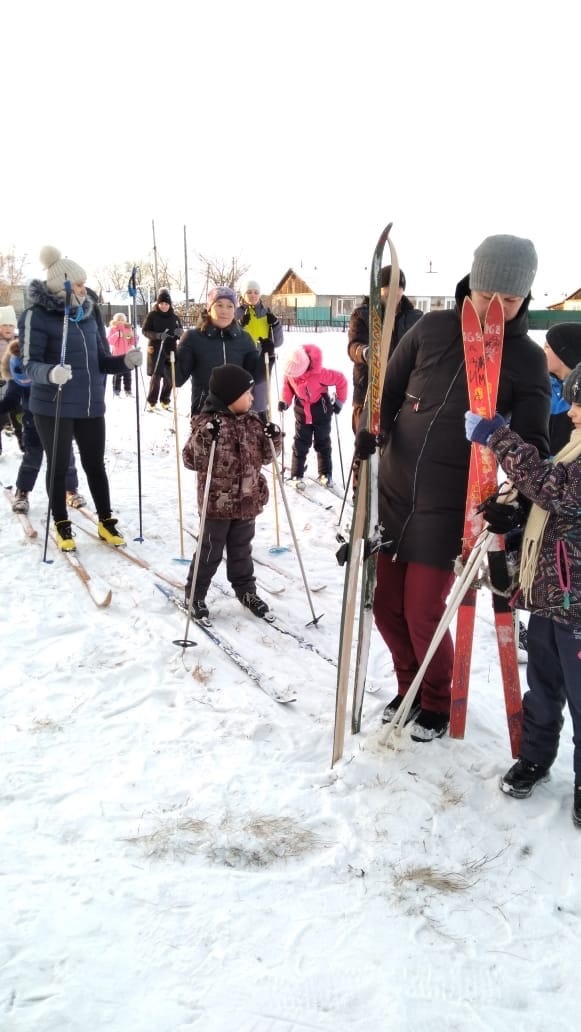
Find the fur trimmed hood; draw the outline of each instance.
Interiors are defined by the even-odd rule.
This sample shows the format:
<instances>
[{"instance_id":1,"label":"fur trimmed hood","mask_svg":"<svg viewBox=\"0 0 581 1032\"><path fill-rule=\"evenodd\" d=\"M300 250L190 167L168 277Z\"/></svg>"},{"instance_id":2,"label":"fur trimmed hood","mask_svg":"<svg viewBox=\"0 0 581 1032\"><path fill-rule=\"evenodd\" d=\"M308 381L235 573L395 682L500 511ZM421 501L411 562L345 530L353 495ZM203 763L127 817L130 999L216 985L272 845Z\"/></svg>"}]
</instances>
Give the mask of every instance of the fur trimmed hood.
<instances>
[{"instance_id":1,"label":"fur trimmed hood","mask_svg":"<svg viewBox=\"0 0 581 1032\"><path fill-rule=\"evenodd\" d=\"M20 351L18 338L15 338L9 342L3 355L0 365L0 377L7 381L13 379L10 367L10 359L13 357L18 356Z\"/></svg>"},{"instance_id":2,"label":"fur trimmed hood","mask_svg":"<svg viewBox=\"0 0 581 1032\"><path fill-rule=\"evenodd\" d=\"M31 281L27 288L27 296L31 305L38 305L49 311L59 312L64 314L65 302L64 298L49 291L45 282L37 279ZM98 301L97 295L91 289L87 288L87 295L83 303L83 318L88 318L91 314Z\"/></svg>"}]
</instances>

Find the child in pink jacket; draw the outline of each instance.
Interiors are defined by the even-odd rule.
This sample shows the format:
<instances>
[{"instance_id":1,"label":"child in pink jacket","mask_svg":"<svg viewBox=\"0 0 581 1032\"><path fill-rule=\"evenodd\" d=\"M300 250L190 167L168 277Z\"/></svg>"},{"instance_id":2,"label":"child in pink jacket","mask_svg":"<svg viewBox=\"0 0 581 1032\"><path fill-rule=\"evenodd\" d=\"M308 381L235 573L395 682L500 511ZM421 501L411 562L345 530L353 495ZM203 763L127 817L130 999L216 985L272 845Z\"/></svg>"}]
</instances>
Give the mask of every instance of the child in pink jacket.
<instances>
[{"instance_id":1,"label":"child in pink jacket","mask_svg":"<svg viewBox=\"0 0 581 1032\"><path fill-rule=\"evenodd\" d=\"M323 368L321 349L312 343L295 348L286 360L279 412L288 409L294 397L295 431L292 451L291 482L299 489L304 489L304 476L308 452L313 443L317 454L318 482L325 486L332 486L332 466L331 423L333 413L339 413L347 397L348 384L346 378L339 370ZM335 386L336 396L333 402L327 391L331 385Z\"/></svg>"},{"instance_id":2,"label":"child in pink jacket","mask_svg":"<svg viewBox=\"0 0 581 1032\"><path fill-rule=\"evenodd\" d=\"M113 356L124 355L135 346L135 338L131 326L122 312L117 312L108 326L107 337ZM125 396L131 396L131 369L126 369L125 371L115 374L113 378L113 388L114 396L119 397L121 392L121 385L123 381Z\"/></svg>"}]
</instances>

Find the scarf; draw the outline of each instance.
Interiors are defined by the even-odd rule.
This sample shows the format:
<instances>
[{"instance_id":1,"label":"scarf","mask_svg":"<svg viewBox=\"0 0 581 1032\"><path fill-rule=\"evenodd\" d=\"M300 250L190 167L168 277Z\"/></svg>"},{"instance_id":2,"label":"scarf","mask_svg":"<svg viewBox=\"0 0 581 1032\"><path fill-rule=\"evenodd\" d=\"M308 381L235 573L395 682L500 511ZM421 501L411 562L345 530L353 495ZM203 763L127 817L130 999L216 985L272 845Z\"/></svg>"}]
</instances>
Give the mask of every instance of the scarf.
<instances>
[{"instance_id":1,"label":"scarf","mask_svg":"<svg viewBox=\"0 0 581 1032\"><path fill-rule=\"evenodd\" d=\"M533 503L524 529L519 577L520 586L525 603L530 605L534 578L541 549L546 524L549 517L548 511ZM553 457L552 461L568 465L581 455L581 429L572 432L569 442Z\"/></svg>"}]
</instances>

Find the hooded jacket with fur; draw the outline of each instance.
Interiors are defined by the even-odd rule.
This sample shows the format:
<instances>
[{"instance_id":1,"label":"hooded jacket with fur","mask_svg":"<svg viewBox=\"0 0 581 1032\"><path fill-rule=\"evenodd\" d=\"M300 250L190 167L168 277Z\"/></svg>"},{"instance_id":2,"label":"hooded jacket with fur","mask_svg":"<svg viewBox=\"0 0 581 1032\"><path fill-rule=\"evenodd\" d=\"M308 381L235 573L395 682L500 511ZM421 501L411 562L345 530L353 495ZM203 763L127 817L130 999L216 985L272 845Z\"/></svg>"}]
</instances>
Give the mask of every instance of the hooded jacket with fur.
<instances>
[{"instance_id":1,"label":"hooded jacket with fur","mask_svg":"<svg viewBox=\"0 0 581 1032\"><path fill-rule=\"evenodd\" d=\"M80 309L72 309L68 324L64 353L64 364L71 365L72 379L61 387L61 413L64 418L96 418L105 414L105 373L118 373L126 370L124 358L111 356L95 293L89 289ZM52 368L61 363L65 299L48 291L45 282L33 280L27 289L31 305L20 317L18 323L22 362L31 383L29 406L34 415L55 416L58 388L48 380Z\"/></svg>"}]
</instances>

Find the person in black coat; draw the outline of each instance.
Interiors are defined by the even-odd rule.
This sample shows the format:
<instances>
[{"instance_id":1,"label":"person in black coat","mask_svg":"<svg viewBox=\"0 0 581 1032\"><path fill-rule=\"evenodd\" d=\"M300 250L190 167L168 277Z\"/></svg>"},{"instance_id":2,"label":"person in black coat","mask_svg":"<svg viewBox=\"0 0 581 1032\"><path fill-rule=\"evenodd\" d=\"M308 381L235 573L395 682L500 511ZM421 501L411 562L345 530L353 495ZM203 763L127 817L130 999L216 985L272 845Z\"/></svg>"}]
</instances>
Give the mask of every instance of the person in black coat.
<instances>
[{"instance_id":1,"label":"person in black coat","mask_svg":"<svg viewBox=\"0 0 581 1032\"><path fill-rule=\"evenodd\" d=\"M260 356L251 336L238 325L235 318L237 298L231 287L222 285L214 288L208 293L207 306L201 318L199 327L185 332L176 351L175 360L175 377L178 388L191 378L191 416L201 411L209 391L210 376L215 367L226 364L232 364L244 367L254 378Z\"/></svg>"},{"instance_id":2,"label":"person in black coat","mask_svg":"<svg viewBox=\"0 0 581 1032\"><path fill-rule=\"evenodd\" d=\"M368 382L369 309L369 296L351 314L348 331L348 354L353 364L352 427L355 434L359 428L362 410L367 396ZM401 269L399 275L398 301L388 357L392 355L397 345L403 336L422 316L422 311L414 308L409 298L405 296L406 278ZM391 264L381 269L381 296L382 312L384 316L391 277Z\"/></svg>"},{"instance_id":3,"label":"person in black coat","mask_svg":"<svg viewBox=\"0 0 581 1032\"><path fill-rule=\"evenodd\" d=\"M66 473L70 458L72 441L76 441L83 468L98 516L98 534L104 540L117 546L126 544L116 527L117 519L112 517L109 484L105 467L105 374L136 368L142 363L142 352L134 348L118 358L111 355L95 294L86 288L86 271L70 258L63 258L55 247L43 247L40 256L46 271L46 281L34 280L27 286L30 305L20 317L18 324L22 361L26 375L31 380L29 405L37 432L47 457L47 491L49 491L58 547L63 551L74 551L75 545L66 504Z\"/></svg>"},{"instance_id":4,"label":"person in black coat","mask_svg":"<svg viewBox=\"0 0 581 1032\"><path fill-rule=\"evenodd\" d=\"M482 322L493 293L499 293L506 318L497 408L526 443L534 444L543 458L549 455L548 423L551 394L546 360L542 349L527 335L530 292L537 266L537 257L532 241L507 235L487 237L475 252L471 273L457 285L455 309L428 313L403 337L388 363L381 403L381 429L386 441L379 465L379 516L386 548L379 556L373 617L393 656L399 692L384 711L384 723L392 719L422 662L445 607L454 576L453 563L461 551L470 451L464 432L464 414L469 406L460 317L463 299L470 294ZM412 737L421 742L443 735L448 727L454 648L450 634L444 637L426 671L419 693L419 711L412 726ZM365 429L357 433L356 454L365 459L376 447L376 439Z\"/></svg>"},{"instance_id":5,"label":"person in black coat","mask_svg":"<svg viewBox=\"0 0 581 1032\"><path fill-rule=\"evenodd\" d=\"M169 290L163 288L159 291L156 303L145 318L142 327L142 333L149 341L147 349L147 374L150 378L147 399L147 411L154 411L159 400L163 409L168 409L172 390L171 370L167 370L166 361L169 351L175 349L182 332L182 323L173 308Z\"/></svg>"}]
</instances>

